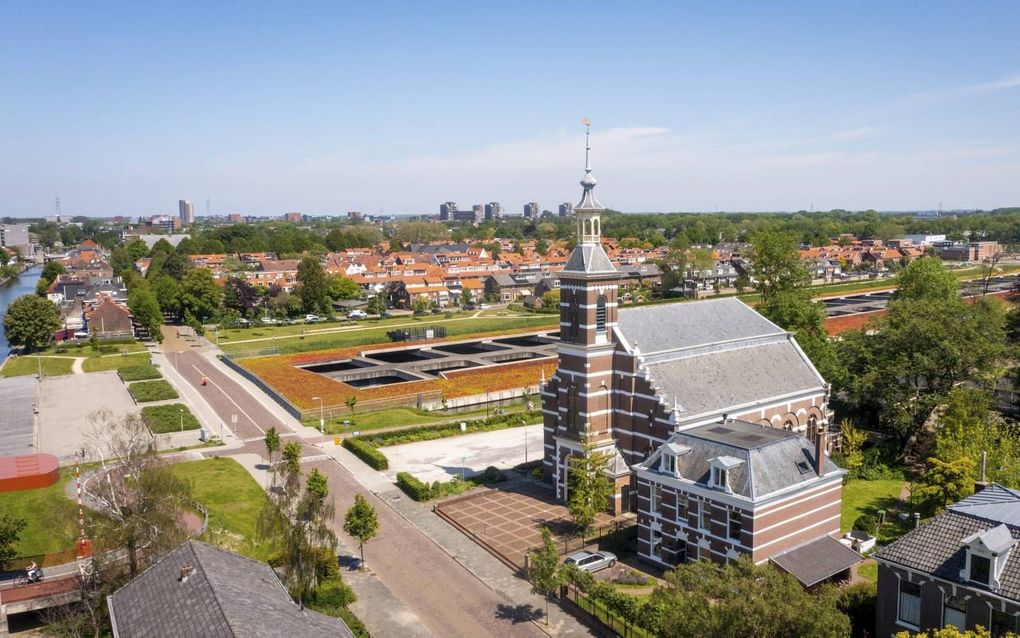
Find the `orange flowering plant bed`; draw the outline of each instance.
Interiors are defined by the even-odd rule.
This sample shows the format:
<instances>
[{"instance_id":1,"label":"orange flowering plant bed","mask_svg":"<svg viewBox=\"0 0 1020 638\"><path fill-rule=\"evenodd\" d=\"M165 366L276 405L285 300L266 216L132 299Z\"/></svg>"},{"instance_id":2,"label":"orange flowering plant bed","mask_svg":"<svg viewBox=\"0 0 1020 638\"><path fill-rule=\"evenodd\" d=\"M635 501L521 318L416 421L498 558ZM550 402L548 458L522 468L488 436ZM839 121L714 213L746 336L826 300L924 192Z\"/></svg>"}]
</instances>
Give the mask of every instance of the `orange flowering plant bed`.
<instances>
[{"instance_id":1,"label":"orange flowering plant bed","mask_svg":"<svg viewBox=\"0 0 1020 638\"><path fill-rule=\"evenodd\" d=\"M341 406L352 395L359 401L390 398L440 392L446 399L519 388L539 384L543 371L547 379L554 374L558 364L556 357L495 365L487 367L453 371L440 378L396 383L368 388L358 388L296 366L346 359L374 350L390 349L399 344L387 344L376 348L354 347L317 352L241 359L237 362L282 395L296 407L302 410L316 408L320 404L311 397L320 397L325 406ZM425 342L404 342L398 346L417 345ZM499 337L508 333L497 333Z\"/></svg>"}]
</instances>

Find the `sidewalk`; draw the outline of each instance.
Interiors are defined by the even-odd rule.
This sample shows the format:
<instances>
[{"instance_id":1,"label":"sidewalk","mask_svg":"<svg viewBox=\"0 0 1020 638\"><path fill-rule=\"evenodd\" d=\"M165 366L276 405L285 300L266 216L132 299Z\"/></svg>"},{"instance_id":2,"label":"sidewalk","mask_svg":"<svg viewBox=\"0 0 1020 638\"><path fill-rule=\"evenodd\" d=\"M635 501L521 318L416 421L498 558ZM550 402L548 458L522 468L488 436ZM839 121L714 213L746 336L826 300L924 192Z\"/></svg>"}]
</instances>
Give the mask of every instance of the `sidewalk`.
<instances>
[{"instance_id":1,"label":"sidewalk","mask_svg":"<svg viewBox=\"0 0 1020 638\"><path fill-rule=\"evenodd\" d=\"M473 541L434 514L430 506L414 502L380 473L371 469L347 450L329 443L318 446L332 456L364 487L380 496L382 500L438 547L466 569L482 583L522 608L530 607L544 612L545 602L542 597L531 593L531 585L525 580L516 576L509 568ZM546 627L544 620L534 622L541 629L552 636L592 636L596 635L557 605L550 604L550 624Z\"/></svg>"},{"instance_id":2,"label":"sidewalk","mask_svg":"<svg viewBox=\"0 0 1020 638\"><path fill-rule=\"evenodd\" d=\"M351 611L363 622L374 636L426 637L431 635L417 616L387 588L371 570L362 571L353 569L343 571L343 580L351 586L357 597L357 601L350 606ZM264 460L259 454L238 454L229 457L241 464L263 489L268 486L268 473L264 466ZM342 536L338 535L337 553L344 557L358 556L357 548L350 547Z\"/></svg>"}]
</instances>

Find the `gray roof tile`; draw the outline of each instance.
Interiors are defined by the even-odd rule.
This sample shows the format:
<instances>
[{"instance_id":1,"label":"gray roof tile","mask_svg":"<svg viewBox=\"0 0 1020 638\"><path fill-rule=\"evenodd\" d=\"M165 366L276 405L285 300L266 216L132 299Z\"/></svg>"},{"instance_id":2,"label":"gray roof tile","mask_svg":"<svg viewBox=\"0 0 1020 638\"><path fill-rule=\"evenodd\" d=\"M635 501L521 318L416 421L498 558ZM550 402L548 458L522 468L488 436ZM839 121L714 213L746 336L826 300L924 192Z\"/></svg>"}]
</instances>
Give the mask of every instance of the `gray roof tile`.
<instances>
[{"instance_id":1,"label":"gray roof tile","mask_svg":"<svg viewBox=\"0 0 1020 638\"><path fill-rule=\"evenodd\" d=\"M571 253L563 271L592 273L615 272L616 269L600 244L578 244Z\"/></svg>"},{"instance_id":2,"label":"gray roof tile","mask_svg":"<svg viewBox=\"0 0 1020 638\"><path fill-rule=\"evenodd\" d=\"M860 555L831 537L826 535L799 545L771 558L771 561L787 572L793 575L806 587L810 587L842 572L863 560Z\"/></svg>"},{"instance_id":3,"label":"gray roof tile","mask_svg":"<svg viewBox=\"0 0 1020 638\"><path fill-rule=\"evenodd\" d=\"M183 638L253 636L284 637L349 637L353 635L341 620L297 607L270 566L196 541L187 541L109 597L108 604L115 623L115 635L124 638L159 636L170 638ZM191 565L195 570L184 582L180 580L181 567Z\"/></svg>"}]
</instances>

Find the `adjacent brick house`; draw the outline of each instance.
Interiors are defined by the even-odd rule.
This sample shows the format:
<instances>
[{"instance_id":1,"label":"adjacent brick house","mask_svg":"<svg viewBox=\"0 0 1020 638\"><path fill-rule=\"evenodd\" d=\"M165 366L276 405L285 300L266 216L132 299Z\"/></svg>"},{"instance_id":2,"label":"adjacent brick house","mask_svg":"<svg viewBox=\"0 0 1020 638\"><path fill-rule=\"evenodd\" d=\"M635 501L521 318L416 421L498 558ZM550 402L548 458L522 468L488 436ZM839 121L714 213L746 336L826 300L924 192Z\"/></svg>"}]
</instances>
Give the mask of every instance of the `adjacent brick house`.
<instances>
[{"instance_id":1,"label":"adjacent brick house","mask_svg":"<svg viewBox=\"0 0 1020 638\"><path fill-rule=\"evenodd\" d=\"M1004 636L1008 632L1020 632L1020 537L1020 492L994 484L985 487L979 483L975 494L951 506L943 513L874 554L879 566L876 623L876 636L891 636L900 631L923 631L951 625L963 629L972 629L979 625L991 630L992 636Z\"/></svg>"},{"instance_id":2,"label":"adjacent brick house","mask_svg":"<svg viewBox=\"0 0 1020 638\"><path fill-rule=\"evenodd\" d=\"M583 198L574 208L579 241L559 277L561 283L559 369L542 388L545 439L544 474L555 486L557 498L567 500L569 459L589 444L612 459L605 472L616 488L608 509L615 513L637 511L640 530L639 556L666 565L701 557L723 560L747 552L759 563L802 546L813 555L837 554L831 534L838 534L842 471L827 460L828 387L791 335L734 298L618 310L619 273L602 249L600 231L601 205L595 200L590 165L582 182ZM716 471L735 472L722 490L712 477ZM826 578L844 570L849 557L845 557ZM673 460L668 473L659 472L664 457ZM788 566L812 562L788 556ZM729 524L738 525L737 538L728 537Z\"/></svg>"}]
</instances>

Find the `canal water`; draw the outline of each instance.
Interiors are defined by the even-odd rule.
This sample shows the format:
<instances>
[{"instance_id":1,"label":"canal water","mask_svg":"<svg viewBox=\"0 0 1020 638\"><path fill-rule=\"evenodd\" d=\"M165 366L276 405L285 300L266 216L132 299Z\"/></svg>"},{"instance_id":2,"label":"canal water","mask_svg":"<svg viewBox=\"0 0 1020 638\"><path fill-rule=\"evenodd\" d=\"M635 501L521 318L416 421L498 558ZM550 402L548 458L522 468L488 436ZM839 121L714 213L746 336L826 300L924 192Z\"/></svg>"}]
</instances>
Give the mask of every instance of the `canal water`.
<instances>
[{"instance_id":1,"label":"canal water","mask_svg":"<svg viewBox=\"0 0 1020 638\"><path fill-rule=\"evenodd\" d=\"M3 331L2 317L6 314L7 306L20 296L27 294L34 294L37 283L41 275L42 267L32 267L0 287L0 363L10 354L10 348Z\"/></svg>"}]
</instances>

